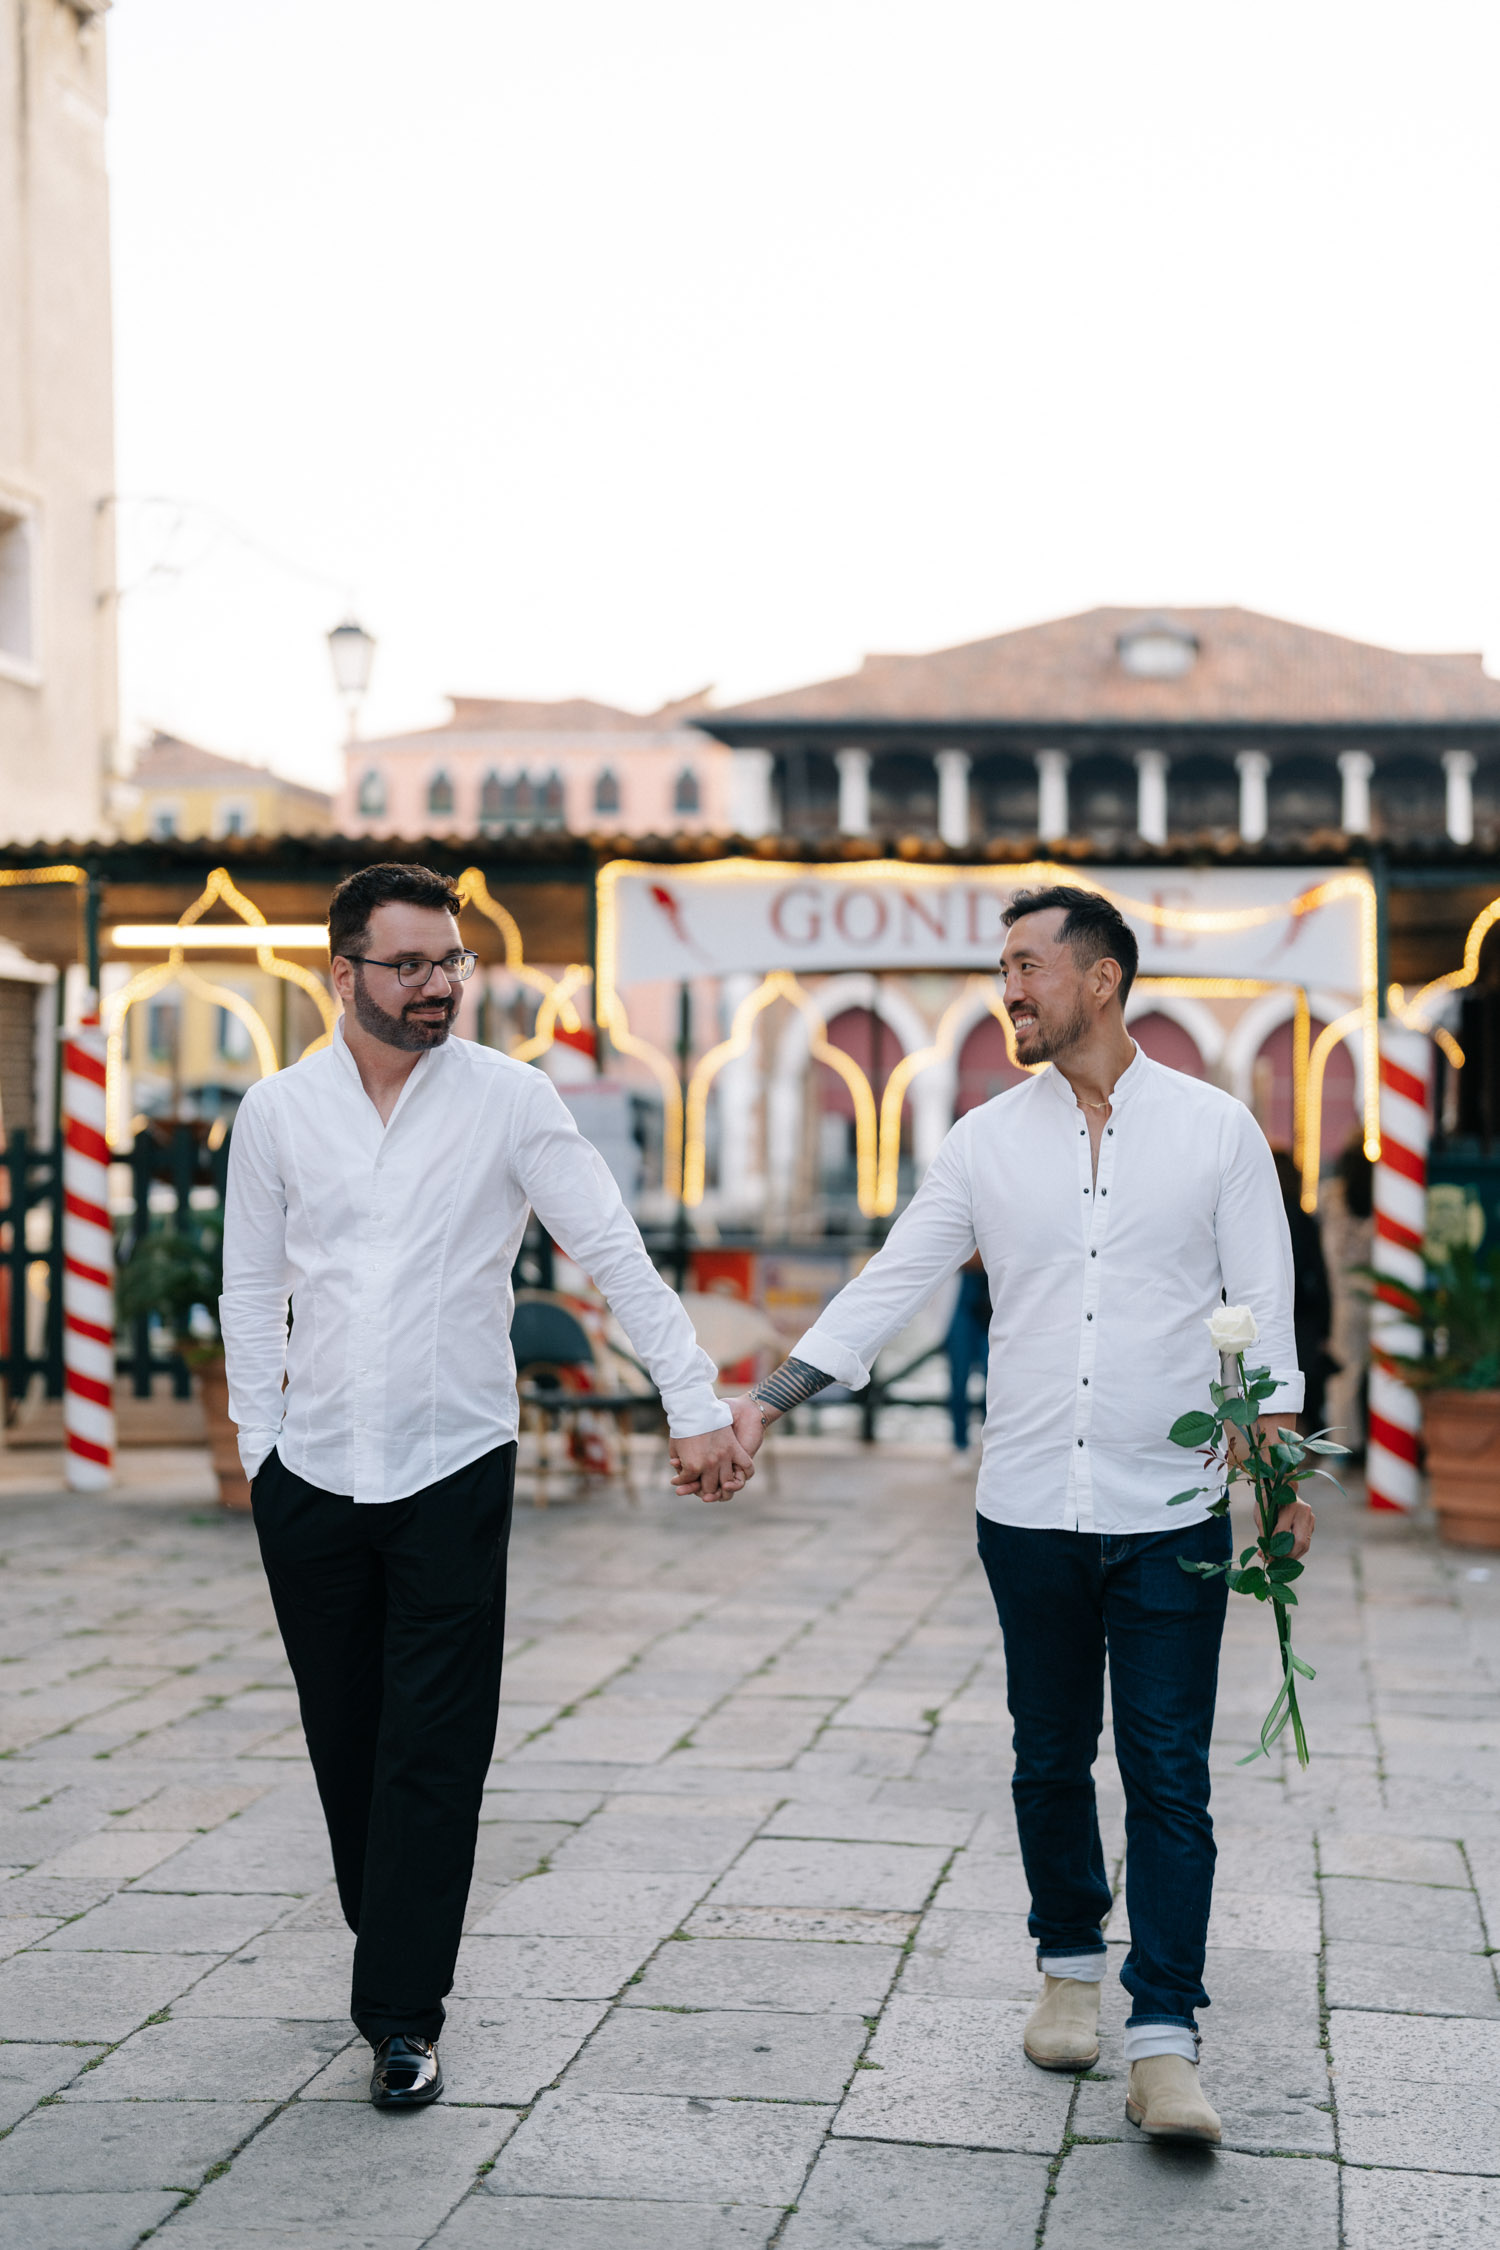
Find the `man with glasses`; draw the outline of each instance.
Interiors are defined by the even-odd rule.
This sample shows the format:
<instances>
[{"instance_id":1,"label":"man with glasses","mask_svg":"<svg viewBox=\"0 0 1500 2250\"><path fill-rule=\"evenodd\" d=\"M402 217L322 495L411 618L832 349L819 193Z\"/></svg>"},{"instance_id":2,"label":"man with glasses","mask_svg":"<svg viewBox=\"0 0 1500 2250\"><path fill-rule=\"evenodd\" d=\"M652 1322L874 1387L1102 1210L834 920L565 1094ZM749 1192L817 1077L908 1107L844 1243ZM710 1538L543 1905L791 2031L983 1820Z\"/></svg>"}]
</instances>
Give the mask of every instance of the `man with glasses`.
<instances>
[{"instance_id":1,"label":"man with glasses","mask_svg":"<svg viewBox=\"0 0 1500 2250\"><path fill-rule=\"evenodd\" d=\"M495 1738L519 1407L509 1337L512 1269L530 1210L604 1292L662 1393L678 1458L712 1491L735 1491L752 1472L681 1303L657 1276L609 1172L543 1073L449 1033L476 956L462 947L453 884L423 867L388 864L363 869L335 891L328 918L332 976L345 1010L328 1047L251 1089L238 1112L229 1159L221 1311L230 1393L262 1553L329 1831L341 1907L356 1936L351 2015L376 2052L370 2099L380 2108L421 2107L443 2089L437 2051L471 1877L482 1789Z\"/></svg>"}]
</instances>

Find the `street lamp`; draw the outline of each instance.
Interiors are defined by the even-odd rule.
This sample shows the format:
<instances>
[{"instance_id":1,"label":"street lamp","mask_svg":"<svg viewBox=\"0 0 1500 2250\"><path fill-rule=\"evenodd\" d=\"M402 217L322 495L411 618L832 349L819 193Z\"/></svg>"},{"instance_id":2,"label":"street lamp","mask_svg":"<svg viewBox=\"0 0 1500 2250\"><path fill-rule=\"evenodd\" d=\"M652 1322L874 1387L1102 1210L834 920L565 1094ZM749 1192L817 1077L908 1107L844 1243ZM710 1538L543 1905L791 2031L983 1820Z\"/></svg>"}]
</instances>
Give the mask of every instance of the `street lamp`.
<instances>
[{"instance_id":1,"label":"street lamp","mask_svg":"<svg viewBox=\"0 0 1500 2250\"><path fill-rule=\"evenodd\" d=\"M344 700L347 712L348 738L353 741L357 733L357 717L359 706L369 684L376 645L375 639L356 621L347 619L328 632L327 639L336 689Z\"/></svg>"}]
</instances>

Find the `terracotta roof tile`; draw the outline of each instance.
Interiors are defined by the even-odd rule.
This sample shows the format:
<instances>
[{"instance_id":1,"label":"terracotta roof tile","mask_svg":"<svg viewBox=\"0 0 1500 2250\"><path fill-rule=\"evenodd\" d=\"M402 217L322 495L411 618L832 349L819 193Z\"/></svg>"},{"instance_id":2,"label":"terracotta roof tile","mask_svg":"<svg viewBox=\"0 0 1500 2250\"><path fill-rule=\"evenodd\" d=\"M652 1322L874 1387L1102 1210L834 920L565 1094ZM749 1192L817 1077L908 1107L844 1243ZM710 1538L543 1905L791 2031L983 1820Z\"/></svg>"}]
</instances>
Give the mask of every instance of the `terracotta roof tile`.
<instances>
[{"instance_id":1,"label":"terracotta roof tile","mask_svg":"<svg viewBox=\"0 0 1500 2250\"><path fill-rule=\"evenodd\" d=\"M1236 607L1148 611L1102 608L925 655L868 655L857 673L714 712L702 723L762 721L819 723L985 721L1077 724L1257 722L1286 725L1356 723L1500 721L1500 680L1489 678L1476 654L1409 654L1348 639ZM1122 662L1121 647L1133 637L1169 638L1174 634L1197 646L1180 677L1136 676Z\"/></svg>"},{"instance_id":2,"label":"terracotta roof tile","mask_svg":"<svg viewBox=\"0 0 1500 2250\"><path fill-rule=\"evenodd\" d=\"M130 779L141 787L226 786L236 785L274 789L280 793L331 807L330 794L281 777L268 768L217 754L199 746L158 730L139 753Z\"/></svg>"}]
</instances>

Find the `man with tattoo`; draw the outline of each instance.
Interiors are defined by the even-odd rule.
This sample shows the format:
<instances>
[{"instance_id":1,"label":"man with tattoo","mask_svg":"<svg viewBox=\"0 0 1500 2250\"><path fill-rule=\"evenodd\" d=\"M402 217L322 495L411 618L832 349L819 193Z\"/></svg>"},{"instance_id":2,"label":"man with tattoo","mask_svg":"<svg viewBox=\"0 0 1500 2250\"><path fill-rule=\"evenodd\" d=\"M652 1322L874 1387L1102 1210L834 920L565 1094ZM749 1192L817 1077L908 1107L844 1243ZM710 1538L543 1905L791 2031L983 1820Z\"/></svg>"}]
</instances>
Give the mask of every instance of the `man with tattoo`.
<instances>
[{"instance_id":1,"label":"man with tattoo","mask_svg":"<svg viewBox=\"0 0 1500 2250\"><path fill-rule=\"evenodd\" d=\"M1152 1062L1130 1040L1122 1012L1138 962L1135 936L1105 897L1057 885L1017 896L1005 916L1004 997L1027 1079L959 1120L882 1249L824 1312L787 1361L734 1407L734 1430L752 1455L771 1422L834 1382L862 1388L878 1353L977 1248L992 1294L986 1425L977 1494L979 1547L1004 1637L1015 1755L1013 1796L1043 1987L1024 2030L1025 2053L1040 2067L1076 2073L1094 2063L1110 1899L1093 1786L1108 1661L1116 1754L1125 1795L1130 1948L1120 1974L1132 2005L1125 2032L1128 2119L1153 2137L1218 2142L1220 2121L1200 2090L1196 2068L1214 1857L1207 1765L1227 1588L1181 1570L1179 1560L1220 1562L1231 1550L1230 1525L1201 1502L1167 1505L1187 1478L1166 1432L1219 1371L1205 1323L1225 1297L1254 1311L1262 1356L1277 1380L1264 1422L1291 1421L1303 1399L1292 1328L1292 1251L1271 1151L1247 1109L1224 1092ZM1300 1502L1281 1519L1301 1557L1312 1539L1312 1512ZM686 1474L677 1489L717 1497Z\"/></svg>"}]
</instances>

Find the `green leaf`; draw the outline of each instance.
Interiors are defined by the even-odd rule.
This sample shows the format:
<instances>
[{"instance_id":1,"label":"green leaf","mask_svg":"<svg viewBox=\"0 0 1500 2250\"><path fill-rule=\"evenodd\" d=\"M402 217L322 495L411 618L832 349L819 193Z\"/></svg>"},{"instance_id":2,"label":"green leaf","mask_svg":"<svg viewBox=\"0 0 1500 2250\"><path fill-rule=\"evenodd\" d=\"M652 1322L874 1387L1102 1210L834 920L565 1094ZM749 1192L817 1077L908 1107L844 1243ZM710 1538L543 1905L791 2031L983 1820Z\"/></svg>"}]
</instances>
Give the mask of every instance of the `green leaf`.
<instances>
[{"instance_id":1,"label":"green leaf","mask_svg":"<svg viewBox=\"0 0 1500 2250\"><path fill-rule=\"evenodd\" d=\"M1274 1600L1286 1606L1296 1606L1297 1596L1290 1586L1278 1581L1269 1585L1268 1592Z\"/></svg>"},{"instance_id":2,"label":"green leaf","mask_svg":"<svg viewBox=\"0 0 1500 2250\"><path fill-rule=\"evenodd\" d=\"M1183 1447L1194 1448L1204 1445L1217 1436L1219 1427L1214 1415L1198 1410L1182 1415L1172 1426L1168 1434L1170 1441Z\"/></svg>"},{"instance_id":3,"label":"green leaf","mask_svg":"<svg viewBox=\"0 0 1500 2250\"><path fill-rule=\"evenodd\" d=\"M1248 1430L1250 1426L1257 1418L1253 1402L1243 1398L1233 1398L1225 1401L1222 1411L1223 1421L1231 1422L1243 1430Z\"/></svg>"},{"instance_id":4,"label":"green leaf","mask_svg":"<svg viewBox=\"0 0 1500 2250\"><path fill-rule=\"evenodd\" d=\"M1329 1440L1321 1439L1309 1439L1302 1441L1307 1450L1324 1455L1345 1455L1351 1450L1347 1447Z\"/></svg>"},{"instance_id":5,"label":"green leaf","mask_svg":"<svg viewBox=\"0 0 1500 2250\"><path fill-rule=\"evenodd\" d=\"M1206 1488L1202 1486L1198 1486L1172 1496L1165 1504L1171 1506L1181 1505L1198 1497Z\"/></svg>"},{"instance_id":6,"label":"green leaf","mask_svg":"<svg viewBox=\"0 0 1500 2250\"><path fill-rule=\"evenodd\" d=\"M1259 1551L1257 1546L1253 1544L1241 1552L1239 1559L1241 1568L1248 1567L1255 1559Z\"/></svg>"},{"instance_id":7,"label":"green leaf","mask_svg":"<svg viewBox=\"0 0 1500 2250\"><path fill-rule=\"evenodd\" d=\"M1278 1531L1269 1543L1269 1552L1274 1556L1290 1555L1295 1543L1294 1535L1289 1531Z\"/></svg>"},{"instance_id":8,"label":"green leaf","mask_svg":"<svg viewBox=\"0 0 1500 2250\"><path fill-rule=\"evenodd\" d=\"M1277 1583L1289 1583L1302 1574L1305 1567L1302 1562L1286 1558L1280 1558L1270 1564L1268 1575Z\"/></svg>"},{"instance_id":9,"label":"green leaf","mask_svg":"<svg viewBox=\"0 0 1500 2250\"><path fill-rule=\"evenodd\" d=\"M1179 1556L1177 1560L1180 1568L1186 1573L1206 1578L1215 1575L1227 1566L1219 1564L1195 1561Z\"/></svg>"},{"instance_id":10,"label":"green leaf","mask_svg":"<svg viewBox=\"0 0 1500 2250\"><path fill-rule=\"evenodd\" d=\"M1267 1583L1265 1572L1257 1566L1240 1572L1237 1590L1246 1593L1254 1594L1264 1600Z\"/></svg>"},{"instance_id":11,"label":"green leaf","mask_svg":"<svg viewBox=\"0 0 1500 2250\"><path fill-rule=\"evenodd\" d=\"M1268 1376L1250 1384L1248 1394L1253 1400L1262 1400L1272 1394L1279 1387L1275 1381Z\"/></svg>"}]
</instances>

